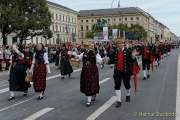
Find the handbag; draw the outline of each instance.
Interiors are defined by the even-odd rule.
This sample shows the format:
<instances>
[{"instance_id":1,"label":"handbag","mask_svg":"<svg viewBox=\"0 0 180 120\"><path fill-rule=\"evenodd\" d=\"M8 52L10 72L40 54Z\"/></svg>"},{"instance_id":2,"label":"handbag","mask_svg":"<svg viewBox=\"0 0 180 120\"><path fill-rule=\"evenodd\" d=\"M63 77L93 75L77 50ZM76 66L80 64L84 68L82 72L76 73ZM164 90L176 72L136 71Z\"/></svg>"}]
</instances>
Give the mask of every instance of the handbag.
<instances>
[{"instance_id":1,"label":"handbag","mask_svg":"<svg viewBox=\"0 0 180 120\"><path fill-rule=\"evenodd\" d=\"M25 79L26 82L32 82L33 77L31 73L28 73Z\"/></svg>"}]
</instances>

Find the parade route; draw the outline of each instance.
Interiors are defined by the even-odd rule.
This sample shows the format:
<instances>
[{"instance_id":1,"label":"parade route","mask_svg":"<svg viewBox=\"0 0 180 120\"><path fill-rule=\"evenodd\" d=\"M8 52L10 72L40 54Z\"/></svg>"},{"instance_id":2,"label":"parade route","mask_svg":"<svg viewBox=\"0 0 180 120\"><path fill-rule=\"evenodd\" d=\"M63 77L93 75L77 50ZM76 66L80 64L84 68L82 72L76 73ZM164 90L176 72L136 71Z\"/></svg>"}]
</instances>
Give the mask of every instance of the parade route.
<instances>
[{"instance_id":1,"label":"parade route","mask_svg":"<svg viewBox=\"0 0 180 120\"><path fill-rule=\"evenodd\" d=\"M53 70L51 74L48 76L47 83L47 90L45 94L45 98L41 101L37 101L36 99L38 95L34 93L32 87L29 91L28 97L23 97L21 93L17 93L14 101L9 102L7 99L9 95L7 86L2 86L8 83L0 83L0 118L3 118L3 120L48 120L52 119L61 120L156 120L154 119L161 120L167 119L170 120L179 120L179 110L180 106L178 100L179 102L179 93L180 89L179 80L179 74L177 64L179 66L178 62L179 50L173 50L170 56L165 59L158 69L153 71L150 79L145 81L142 80L142 73L140 73L139 78L139 86L137 95L134 95L133 81L131 81L132 86L131 95L131 102L126 104L125 99L125 90L122 86L122 108L115 108L114 104L116 99L114 96L113 69L111 69L109 65L102 69L99 69L100 75L100 93L97 97L97 101L90 107L88 109L85 105L86 101L86 97L80 93L79 86L79 82L81 69L75 70L70 79L66 78L63 80L60 79L60 75L58 70ZM166 113L166 112L170 114L177 111L177 118L171 115L167 117L163 116L154 116L158 114ZM7 76L2 76L0 78L1 82L4 78L8 79ZM150 117L150 113L155 115Z\"/></svg>"}]
</instances>

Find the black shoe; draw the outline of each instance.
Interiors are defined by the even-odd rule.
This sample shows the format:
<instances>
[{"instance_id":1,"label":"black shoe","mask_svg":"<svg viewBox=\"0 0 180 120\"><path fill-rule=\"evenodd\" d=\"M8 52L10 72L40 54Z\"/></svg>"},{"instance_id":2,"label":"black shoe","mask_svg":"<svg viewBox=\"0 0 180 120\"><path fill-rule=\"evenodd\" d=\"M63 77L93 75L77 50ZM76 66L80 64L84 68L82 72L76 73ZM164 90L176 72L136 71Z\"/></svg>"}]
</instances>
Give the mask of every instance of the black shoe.
<instances>
[{"instance_id":1,"label":"black shoe","mask_svg":"<svg viewBox=\"0 0 180 120\"><path fill-rule=\"evenodd\" d=\"M130 102L130 96L126 96L126 102Z\"/></svg>"},{"instance_id":2,"label":"black shoe","mask_svg":"<svg viewBox=\"0 0 180 120\"><path fill-rule=\"evenodd\" d=\"M28 93L24 93L23 95L24 97L28 96Z\"/></svg>"},{"instance_id":3,"label":"black shoe","mask_svg":"<svg viewBox=\"0 0 180 120\"><path fill-rule=\"evenodd\" d=\"M148 78L144 77L143 76L143 80L146 80Z\"/></svg>"},{"instance_id":4,"label":"black shoe","mask_svg":"<svg viewBox=\"0 0 180 120\"><path fill-rule=\"evenodd\" d=\"M86 105L86 107L90 107L91 106L91 102L87 102Z\"/></svg>"},{"instance_id":5,"label":"black shoe","mask_svg":"<svg viewBox=\"0 0 180 120\"><path fill-rule=\"evenodd\" d=\"M8 101L14 100L15 98L16 97L12 97L12 96L8 98Z\"/></svg>"},{"instance_id":6,"label":"black shoe","mask_svg":"<svg viewBox=\"0 0 180 120\"><path fill-rule=\"evenodd\" d=\"M42 100L44 97L45 96L40 96L36 99L38 100Z\"/></svg>"},{"instance_id":7,"label":"black shoe","mask_svg":"<svg viewBox=\"0 0 180 120\"><path fill-rule=\"evenodd\" d=\"M93 97L92 95L92 100L93 102L96 101L96 95L94 95Z\"/></svg>"},{"instance_id":8,"label":"black shoe","mask_svg":"<svg viewBox=\"0 0 180 120\"><path fill-rule=\"evenodd\" d=\"M147 75L148 80L150 77L150 75Z\"/></svg>"},{"instance_id":9,"label":"black shoe","mask_svg":"<svg viewBox=\"0 0 180 120\"><path fill-rule=\"evenodd\" d=\"M28 91L25 91L23 95L25 98L28 94Z\"/></svg>"},{"instance_id":10,"label":"black shoe","mask_svg":"<svg viewBox=\"0 0 180 120\"><path fill-rule=\"evenodd\" d=\"M116 102L116 106L114 107L118 108L122 106L122 103L120 102Z\"/></svg>"},{"instance_id":11,"label":"black shoe","mask_svg":"<svg viewBox=\"0 0 180 120\"><path fill-rule=\"evenodd\" d=\"M63 77L61 77L61 79L66 79Z\"/></svg>"}]
</instances>

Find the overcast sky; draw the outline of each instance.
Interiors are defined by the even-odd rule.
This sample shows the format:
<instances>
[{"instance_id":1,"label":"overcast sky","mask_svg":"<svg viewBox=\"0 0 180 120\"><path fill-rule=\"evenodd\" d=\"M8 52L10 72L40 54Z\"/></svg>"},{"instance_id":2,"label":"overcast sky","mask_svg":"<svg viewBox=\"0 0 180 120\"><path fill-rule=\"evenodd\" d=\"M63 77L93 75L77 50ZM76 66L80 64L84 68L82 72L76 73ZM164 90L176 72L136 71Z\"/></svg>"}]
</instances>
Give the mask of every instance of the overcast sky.
<instances>
[{"instance_id":1,"label":"overcast sky","mask_svg":"<svg viewBox=\"0 0 180 120\"><path fill-rule=\"evenodd\" d=\"M135 7L139 7L143 9L147 12L151 14L154 18L166 25L166 26L170 28L170 30L176 34L176 35L180 36L180 0L121 0L121 7L129 7L133 6ZM48 0L62 5L78 11L80 10L93 9L110 8L111 6L112 0ZM114 0L113 8L118 6L118 0Z\"/></svg>"}]
</instances>

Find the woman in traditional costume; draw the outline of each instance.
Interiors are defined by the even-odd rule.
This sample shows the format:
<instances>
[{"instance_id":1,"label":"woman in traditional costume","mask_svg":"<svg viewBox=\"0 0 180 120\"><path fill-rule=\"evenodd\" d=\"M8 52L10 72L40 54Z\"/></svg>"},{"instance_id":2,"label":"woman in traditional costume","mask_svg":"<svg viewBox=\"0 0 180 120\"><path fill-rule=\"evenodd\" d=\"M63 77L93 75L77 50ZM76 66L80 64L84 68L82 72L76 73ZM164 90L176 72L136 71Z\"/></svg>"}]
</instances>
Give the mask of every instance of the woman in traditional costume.
<instances>
[{"instance_id":1,"label":"woman in traditional costume","mask_svg":"<svg viewBox=\"0 0 180 120\"><path fill-rule=\"evenodd\" d=\"M60 68L62 77L61 78L61 79L65 79L63 78L67 75L68 75L70 79L71 75L72 71L73 73L73 69L71 65L69 60L70 58L68 54L68 52L65 47L64 45L63 48L61 52L61 53Z\"/></svg>"},{"instance_id":2,"label":"woman in traditional costume","mask_svg":"<svg viewBox=\"0 0 180 120\"><path fill-rule=\"evenodd\" d=\"M33 58L31 69L32 70L30 70L33 75L34 88L35 92L40 93L38 99L38 100L42 100L44 98L44 94L46 87L46 79L47 73L50 73L49 63L48 59L48 55L44 48L43 44L39 44L36 46L36 50Z\"/></svg>"},{"instance_id":3,"label":"woman in traditional costume","mask_svg":"<svg viewBox=\"0 0 180 120\"><path fill-rule=\"evenodd\" d=\"M80 84L80 91L87 96L87 102L86 104L88 108L90 106L92 101L95 101L96 95L97 94L98 94L100 89L99 82L99 73L98 68L96 64L99 62L100 63L102 62L102 58L96 55L95 51L94 50L94 45L89 45L89 49L84 51L83 53L78 56L80 60L81 59L83 61L83 65L81 73ZM84 48L86 48L87 49L86 45Z\"/></svg>"},{"instance_id":4,"label":"woman in traditional costume","mask_svg":"<svg viewBox=\"0 0 180 120\"><path fill-rule=\"evenodd\" d=\"M24 96L27 96L28 90L29 86L30 88L30 83L26 82L25 80L27 67L26 66L24 58L24 55L18 50L16 45L13 45L12 50L11 63L10 67L9 82L10 96L8 100L11 101L9 100L14 100L15 98L14 92L16 91L20 92L24 92Z\"/></svg>"}]
</instances>

